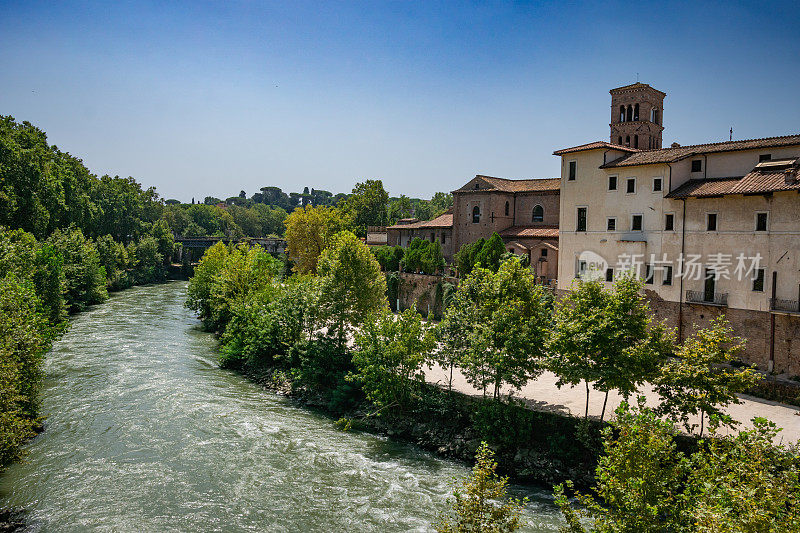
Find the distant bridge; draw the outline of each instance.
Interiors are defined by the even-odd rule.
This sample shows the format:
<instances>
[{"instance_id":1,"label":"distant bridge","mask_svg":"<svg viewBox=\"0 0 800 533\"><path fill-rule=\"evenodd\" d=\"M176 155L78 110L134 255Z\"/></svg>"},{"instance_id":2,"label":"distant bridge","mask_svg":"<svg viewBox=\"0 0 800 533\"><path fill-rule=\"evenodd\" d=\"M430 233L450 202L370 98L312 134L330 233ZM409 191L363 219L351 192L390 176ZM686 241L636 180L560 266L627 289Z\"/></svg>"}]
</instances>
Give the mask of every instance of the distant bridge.
<instances>
[{"instance_id":1,"label":"distant bridge","mask_svg":"<svg viewBox=\"0 0 800 533\"><path fill-rule=\"evenodd\" d=\"M240 239L220 237L178 237L174 239L176 243L181 243L184 249L200 249L204 250L209 248L220 241L226 244L235 243L245 243L253 246L257 245L262 247L268 252L274 254L281 254L285 253L286 247L286 240L278 238L248 238Z\"/></svg>"}]
</instances>

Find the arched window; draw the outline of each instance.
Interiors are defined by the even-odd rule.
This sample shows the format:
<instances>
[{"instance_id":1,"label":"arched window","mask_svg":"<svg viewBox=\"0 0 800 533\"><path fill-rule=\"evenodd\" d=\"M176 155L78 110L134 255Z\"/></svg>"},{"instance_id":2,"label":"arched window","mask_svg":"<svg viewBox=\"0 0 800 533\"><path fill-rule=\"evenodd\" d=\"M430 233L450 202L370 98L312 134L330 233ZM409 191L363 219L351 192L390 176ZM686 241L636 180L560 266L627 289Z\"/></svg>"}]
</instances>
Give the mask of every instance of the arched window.
<instances>
[{"instance_id":1,"label":"arched window","mask_svg":"<svg viewBox=\"0 0 800 533\"><path fill-rule=\"evenodd\" d=\"M625 108L624 106L620 106L620 116L619 121L621 122L625 122Z\"/></svg>"},{"instance_id":2,"label":"arched window","mask_svg":"<svg viewBox=\"0 0 800 533\"><path fill-rule=\"evenodd\" d=\"M505 206L505 216L509 216L510 209L510 205L508 201L506 201Z\"/></svg>"},{"instance_id":3,"label":"arched window","mask_svg":"<svg viewBox=\"0 0 800 533\"><path fill-rule=\"evenodd\" d=\"M533 209L532 214L532 221L535 222L543 222L543 208L542 206L537 204Z\"/></svg>"},{"instance_id":4,"label":"arched window","mask_svg":"<svg viewBox=\"0 0 800 533\"><path fill-rule=\"evenodd\" d=\"M480 219L480 210L479 206L475 206L472 211L472 222L475 223L479 223Z\"/></svg>"},{"instance_id":5,"label":"arched window","mask_svg":"<svg viewBox=\"0 0 800 533\"><path fill-rule=\"evenodd\" d=\"M651 111L651 122L658 124L658 110L657 108L653 108Z\"/></svg>"},{"instance_id":6,"label":"arched window","mask_svg":"<svg viewBox=\"0 0 800 533\"><path fill-rule=\"evenodd\" d=\"M639 111L640 107L638 103L634 105L634 115L633 119L634 121L638 121L639 119Z\"/></svg>"},{"instance_id":7,"label":"arched window","mask_svg":"<svg viewBox=\"0 0 800 533\"><path fill-rule=\"evenodd\" d=\"M639 146L638 135L634 135L634 148L638 148Z\"/></svg>"},{"instance_id":8,"label":"arched window","mask_svg":"<svg viewBox=\"0 0 800 533\"><path fill-rule=\"evenodd\" d=\"M620 145L621 147L623 140L622 142L622 138L620 135L618 138L618 145Z\"/></svg>"},{"instance_id":9,"label":"arched window","mask_svg":"<svg viewBox=\"0 0 800 533\"><path fill-rule=\"evenodd\" d=\"M628 121L632 121L632 106L628 104L627 109L626 120Z\"/></svg>"},{"instance_id":10,"label":"arched window","mask_svg":"<svg viewBox=\"0 0 800 533\"><path fill-rule=\"evenodd\" d=\"M625 145L629 147L630 145L630 136L626 136Z\"/></svg>"}]
</instances>

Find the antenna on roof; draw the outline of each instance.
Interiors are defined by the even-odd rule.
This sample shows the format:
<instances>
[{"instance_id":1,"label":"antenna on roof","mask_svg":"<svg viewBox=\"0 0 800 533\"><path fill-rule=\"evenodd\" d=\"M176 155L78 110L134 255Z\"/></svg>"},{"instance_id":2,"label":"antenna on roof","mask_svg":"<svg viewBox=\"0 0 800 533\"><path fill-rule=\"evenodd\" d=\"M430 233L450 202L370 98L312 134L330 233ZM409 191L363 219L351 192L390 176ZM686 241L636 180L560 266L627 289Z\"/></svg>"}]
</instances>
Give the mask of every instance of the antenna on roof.
<instances>
[{"instance_id":1,"label":"antenna on roof","mask_svg":"<svg viewBox=\"0 0 800 533\"><path fill-rule=\"evenodd\" d=\"M639 74L637 71L636 76L636 81L638 84L639 80Z\"/></svg>"},{"instance_id":2,"label":"antenna on roof","mask_svg":"<svg viewBox=\"0 0 800 533\"><path fill-rule=\"evenodd\" d=\"M733 131L732 126L730 129L730 133L729 140L732 141L732 137Z\"/></svg>"}]
</instances>

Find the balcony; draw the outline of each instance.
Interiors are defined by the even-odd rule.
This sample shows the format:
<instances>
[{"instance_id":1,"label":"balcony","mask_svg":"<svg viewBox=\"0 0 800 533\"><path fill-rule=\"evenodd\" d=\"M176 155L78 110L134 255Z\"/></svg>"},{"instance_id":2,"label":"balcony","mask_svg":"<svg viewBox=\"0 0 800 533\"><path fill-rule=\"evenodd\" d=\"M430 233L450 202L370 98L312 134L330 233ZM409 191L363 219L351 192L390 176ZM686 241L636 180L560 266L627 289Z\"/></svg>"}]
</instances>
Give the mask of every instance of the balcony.
<instances>
[{"instance_id":1,"label":"balcony","mask_svg":"<svg viewBox=\"0 0 800 533\"><path fill-rule=\"evenodd\" d=\"M800 302L796 300L785 300L781 299L771 298L770 301L770 311L793 313L800 313Z\"/></svg>"},{"instance_id":2,"label":"balcony","mask_svg":"<svg viewBox=\"0 0 800 533\"><path fill-rule=\"evenodd\" d=\"M700 291L686 290L686 301L689 303L697 303L709 305L723 306L727 307L728 293L720 293L714 292L713 295L704 291Z\"/></svg>"}]
</instances>

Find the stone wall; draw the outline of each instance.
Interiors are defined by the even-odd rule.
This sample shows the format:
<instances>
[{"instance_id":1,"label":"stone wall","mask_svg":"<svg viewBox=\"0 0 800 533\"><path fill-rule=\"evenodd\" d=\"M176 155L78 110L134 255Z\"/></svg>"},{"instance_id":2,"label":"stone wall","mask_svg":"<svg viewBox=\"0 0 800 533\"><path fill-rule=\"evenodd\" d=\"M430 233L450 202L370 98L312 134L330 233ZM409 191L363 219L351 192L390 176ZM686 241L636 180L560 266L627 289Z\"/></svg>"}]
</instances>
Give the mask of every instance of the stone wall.
<instances>
[{"instance_id":1,"label":"stone wall","mask_svg":"<svg viewBox=\"0 0 800 533\"><path fill-rule=\"evenodd\" d=\"M400 311L415 307L424 316L428 315L429 309L433 313L434 317L439 318L442 314L442 305L441 298L436 297L437 285L447 283L457 284L457 278L445 276L438 276L422 274L403 273L399 273L400 280L399 289ZM397 303L393 302L393 306Z\"/></svg>"}]
</instances>

